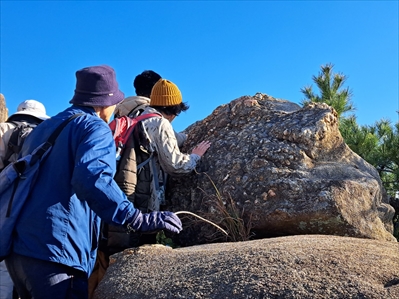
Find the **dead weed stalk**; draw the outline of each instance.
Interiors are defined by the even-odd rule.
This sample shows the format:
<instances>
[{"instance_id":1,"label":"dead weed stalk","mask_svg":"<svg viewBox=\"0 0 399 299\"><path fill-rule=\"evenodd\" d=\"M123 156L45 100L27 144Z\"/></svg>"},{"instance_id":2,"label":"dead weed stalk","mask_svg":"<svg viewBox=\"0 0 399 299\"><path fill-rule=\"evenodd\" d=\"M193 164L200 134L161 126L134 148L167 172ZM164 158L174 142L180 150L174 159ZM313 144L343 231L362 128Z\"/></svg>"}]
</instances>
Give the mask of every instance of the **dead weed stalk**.
<instances>
[{"instance_id":1,"label":"dead weed stalk","mask_svg":"<svg viewBox=\"0 0 399 299\"><path fill-rule=\"evenodd\" d=\"M209 196L211 198L215 198L216 200L212 202L212 206L217 212L221 216L220 221L220 225L226 228L226 230L228 233L228 239L233 242L244 241L248 241L252 236L251 232L252 226L252 216L250 215L248 220L244 222L244 209L240 210L236 205L230 194L227 194L227 199L222 195L214 182L211 178L207 173L201 173L206 175L211 183L216 193ZM202 188L198 187L202 192L207 193Z\"/></svg>"}]
</instances>

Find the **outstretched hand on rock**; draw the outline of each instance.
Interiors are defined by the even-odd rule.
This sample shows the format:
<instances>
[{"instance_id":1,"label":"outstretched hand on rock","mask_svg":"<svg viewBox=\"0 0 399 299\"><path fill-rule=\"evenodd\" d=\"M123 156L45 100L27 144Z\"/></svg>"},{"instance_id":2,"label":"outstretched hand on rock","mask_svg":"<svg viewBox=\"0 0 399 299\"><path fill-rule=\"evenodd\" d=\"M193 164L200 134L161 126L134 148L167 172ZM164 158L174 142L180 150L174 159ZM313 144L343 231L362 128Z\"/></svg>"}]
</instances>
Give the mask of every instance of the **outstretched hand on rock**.
<instances>
[{"instance_id":1,"label":"outstretched hand on rock","mask_svg":"<svg viewBox=\"0 0 399 299\"><path fill-rule=\"evenodd\" d=\"M209 141L203 141L197 145L192 151L192 154L196 154L201 157L202 157L209 148L211 144Z\"/></svg>"}]
</instances>

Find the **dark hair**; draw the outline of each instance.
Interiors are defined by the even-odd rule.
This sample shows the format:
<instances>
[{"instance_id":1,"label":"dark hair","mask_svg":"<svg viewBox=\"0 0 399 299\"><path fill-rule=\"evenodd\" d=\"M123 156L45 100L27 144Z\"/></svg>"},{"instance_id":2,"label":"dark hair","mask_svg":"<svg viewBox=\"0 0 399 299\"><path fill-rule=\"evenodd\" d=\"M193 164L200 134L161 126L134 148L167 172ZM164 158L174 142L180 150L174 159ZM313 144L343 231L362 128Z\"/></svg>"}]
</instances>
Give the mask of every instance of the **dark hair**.
<instances>
[{"instance_id":1,"label":"dark hair","mask_svg":"<svg viewBox=\"0 0 399 299\"><path fill-rule=\"evenodd\" d=\"M7 120L7 122L14 121L26 122L28 123L35 124L39 124L44 121L32 115L24 114L12 114Z\"/></svg>"},{"instance_id":2,"label":"dark hair","mask_svg":"<svg viewBox=\"0 0 399 299\"><path fill-rule=\"evenodd\" d=\"M145 70L140 74L135 77L133 84L137 96L144 96L149 98L151 94L151 91L156 82L160 79L161 79L161 76L157 73L151 70Z\"/></svg>"},{"instance_id":3,"label":"dark hair","mask_svg":"<svg viewBox=\"0 0 399 299\"><path fill-rule=\"evenodd\" d=\"M186 103L183 102L179 104L171 106L155 106L149 105L153 108L154 108L160 112L161 112L167 115L173 115L178 116L180 113L185 111L189 109L189 105Z\"/></svg>"}]
</instances>

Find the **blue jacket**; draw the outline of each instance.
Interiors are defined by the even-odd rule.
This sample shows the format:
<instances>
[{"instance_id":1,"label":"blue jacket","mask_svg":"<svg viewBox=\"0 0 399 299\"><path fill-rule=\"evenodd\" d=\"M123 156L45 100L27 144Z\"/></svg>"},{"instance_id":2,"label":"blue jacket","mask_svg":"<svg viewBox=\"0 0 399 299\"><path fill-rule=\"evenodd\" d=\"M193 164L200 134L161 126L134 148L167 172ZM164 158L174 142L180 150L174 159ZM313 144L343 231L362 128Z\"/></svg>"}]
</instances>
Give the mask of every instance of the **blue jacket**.
<instances>
[{"instance_id":1,"label":"blue jacket","mask_svg":"<svg viewBox=\"0 0 399 299\"><path fill-rule=\"evenodd\" d=\"M116 170L115 147L112 135L107 123L98 117L91 107L73 106L37 126L26 139L21 154L25 155L47 139L57 126L74 114L79 113L84 113L84 115L72 120L59 135L52 150L45 161L41 166L39 177L23 210L18 221L14 240L13 251L22 255L63 264L85 272L89 277L94 265L99 237L100 225L100 218L109 224L121 225L135 213L135 209L113 179Z\"/></svg>"}]
</instances>

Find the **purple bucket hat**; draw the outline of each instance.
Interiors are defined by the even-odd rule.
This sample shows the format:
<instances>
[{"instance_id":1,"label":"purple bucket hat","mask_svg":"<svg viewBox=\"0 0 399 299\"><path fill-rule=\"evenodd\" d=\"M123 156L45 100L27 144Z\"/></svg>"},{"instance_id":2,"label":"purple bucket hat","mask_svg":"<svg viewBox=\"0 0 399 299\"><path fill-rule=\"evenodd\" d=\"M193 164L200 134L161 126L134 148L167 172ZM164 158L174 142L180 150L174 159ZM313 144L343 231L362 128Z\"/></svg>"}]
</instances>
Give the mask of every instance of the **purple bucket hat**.
<instances>
[{"instance_id":1,"label":"purple bucket hat","mask_svg":"<svg viewBox=\"0 0 399 299\"><path fill-rule=\"evenodd\" d=\"M86 106L106 107L115 105L121 102L124 98L124 93L119 90L114 69L112 67L105 65L101 65L99 66L87 67L77 71L76 74L76 87L74 96L70 101L71 104Z\"/></svg>"}]
</instances>

